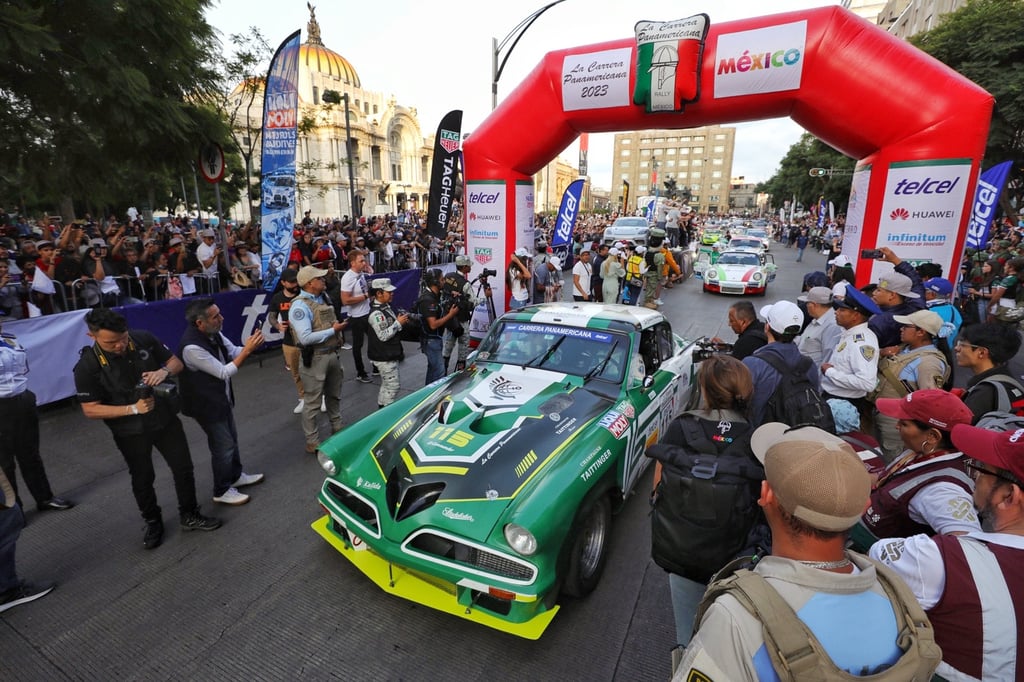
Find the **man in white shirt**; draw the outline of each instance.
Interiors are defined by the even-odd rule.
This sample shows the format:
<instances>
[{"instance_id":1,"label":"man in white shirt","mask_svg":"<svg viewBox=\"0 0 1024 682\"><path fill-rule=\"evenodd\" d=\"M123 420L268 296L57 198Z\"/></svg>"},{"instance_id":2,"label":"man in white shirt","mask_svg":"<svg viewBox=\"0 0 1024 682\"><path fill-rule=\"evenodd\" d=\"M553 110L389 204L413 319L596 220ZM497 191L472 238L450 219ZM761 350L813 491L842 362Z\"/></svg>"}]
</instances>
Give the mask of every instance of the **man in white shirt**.
<instances>
[{"instance_id":1,"label":"man in white shirt","mask_svg":"<svg viewBox=\"0 0 1024 682\"><path fill-rule=\"evenodd\" d=\"M592 268L590 262L590 256L591 252L588 250L584 250L580 253L578 262L573 266L573 301L591 301L591 286Z\"/></svg>"},{"instance_id":2,"label":"man in white shirt","mask_svg":"<svg viewBox=\"0 0 1024 682\"><path fill-rule=\"evenodd\" d=\"M371 300L366 275L373 274L373 269L368 263L365 251L356 249L349 253L349 269L342 275L340 294L343 311L348 315L349 327L352 331L352 343L353 357L357 375L356 379L364 384L372 381L366 371L363 359L363 345L368 329L368 321ZM373 372L377 374L376 367Z\"/></svg>"},{"instance_id":3,"label":"man in white shirt","mask_svg":"<svg viewBox=\"0 0 1024 682\"><path fill-rule=\"evenodd\" d=\"M838 345L830 358L820 366L822 374L821 389L826 398L843 398L860 407L867 393L874 389L877 382L877 368L879 356L878 340L867 324L869 318L880 311L877 305L867 296L851 285L842 299L835 299L833 303L837 325L843 329Z\"/></svg>"},{"instance_id":4,"label":"man in white shirt","mask_svg":"<svg viewBox=\"0 0 1024 682\"><path fill-rule=\"evenodd\" d=\"M812 319L801 335L798 347L801 353L811 358L815 365L819 366L828 361L839 344L843 329L838 326L832 306L832 291L827 287L814 287L797 299L806 304L806 312Z\"/></svg>"},{"instance_id":5,"label":"man in white shirt","mask_svg":"<svg viewBox=\"0 0 1024 682\"><path fill-rule=\"evenodd\" d=\"M216 235L214 230L207 228L200 232L201 243L197 248L196 255L202 266L202 274L212 276L218 274L218 259L222 248L215 244Z\"/></svg>"}]
</instances>

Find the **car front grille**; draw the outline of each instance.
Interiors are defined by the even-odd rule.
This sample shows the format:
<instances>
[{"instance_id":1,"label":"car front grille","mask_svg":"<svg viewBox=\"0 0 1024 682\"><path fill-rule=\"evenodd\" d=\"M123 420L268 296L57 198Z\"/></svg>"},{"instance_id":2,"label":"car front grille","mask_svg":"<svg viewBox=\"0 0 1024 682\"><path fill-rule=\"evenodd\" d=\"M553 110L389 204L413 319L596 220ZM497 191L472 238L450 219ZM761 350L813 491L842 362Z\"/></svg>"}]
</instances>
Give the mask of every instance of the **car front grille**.
<instances>
[{"instance_id":1,"label":"car front grille","mask_svg":"<svg viewBox=\"0 0 1024 682\"><path fill-rule=\"evenodd\" d=\"M535 574L535 567L505 555L460 541L456 538L429 531L423 531L407 541L407 547L412 550L456 565L462 568L468 567L503 579L526 582L532 581Z\"/></svg>"},{"instance_id":2,"label":"car front grille","mask_svg":"<svg viewBox=\"0 0 1024 682\"><path fill-rule=\"evenodd\" d=\"M380 529L379 518L375 507L356 494L332 480L327 480L325 490L333 501L356 517L365 525L373 530L379 535Z\"/></svg>"}]
</instances>

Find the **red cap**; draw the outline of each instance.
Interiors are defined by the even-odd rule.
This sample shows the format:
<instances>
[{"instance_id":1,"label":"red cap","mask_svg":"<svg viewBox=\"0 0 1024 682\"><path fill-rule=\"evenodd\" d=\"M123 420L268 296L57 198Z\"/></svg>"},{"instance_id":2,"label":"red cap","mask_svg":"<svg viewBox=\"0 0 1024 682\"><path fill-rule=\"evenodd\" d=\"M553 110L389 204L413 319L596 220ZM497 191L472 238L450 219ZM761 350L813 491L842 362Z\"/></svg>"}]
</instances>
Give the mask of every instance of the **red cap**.
<instances>
[{"instance_id":1,"label":"red cap","mask_svg":"<svg viewBox=\"0 0 1024 682\"><path fill-rule=\"evenodd\" d=\"M970 424L973 420L973 414L959 398L948 392L940 389L924 389L913 392L902 398L878 398L875 403L877 409L883 414L894 418L918 421L929 424L945 432L950 432L956 424Z\"/></svg>"},{"instance_id":2,"label":"red cap","mask_svg":"<svg viewBox=\"0 0 1024 682\"><path fill-rule=\"evenodd\" d=\"M956 447L969 457L1011 473L1019 480L1024 481L1024 429L1003 432L999 432L975 426L959 424L952 430L952 440Z\"/></svg>"}]
</instances>

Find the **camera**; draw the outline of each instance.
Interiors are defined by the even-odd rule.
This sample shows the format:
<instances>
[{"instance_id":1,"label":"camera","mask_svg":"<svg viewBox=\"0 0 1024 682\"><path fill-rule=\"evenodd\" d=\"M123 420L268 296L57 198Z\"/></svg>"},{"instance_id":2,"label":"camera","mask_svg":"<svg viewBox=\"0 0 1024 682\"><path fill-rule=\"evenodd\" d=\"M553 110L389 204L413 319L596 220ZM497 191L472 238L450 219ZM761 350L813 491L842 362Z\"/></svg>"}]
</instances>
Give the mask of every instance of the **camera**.
<instances>
[{"instance_id":1,"label":"camera","mask_svg":"<svg viewBox=\"0 0 1024 682\"><path fill-rule=\"evenodd\" d=\"M153 398L155 393L154 387L150 386L141 380L135 387L134 392L134 396L135 400L143 400Z\"/></svg>"},{"instance_id":2,"label":"camera","mask_svg":"<svg viewBox=\"0 0 1024 682\"><path fill-rule=\"evenodd\" d=\"M715 343L706 337L704 337L695 341L695 349L692 357L695 364L716 355L730 353L733 348L733 344L722 342Z\"/></svg>"},{"instance_id":3,"label":"camera","mask_svg":"<svg viewBox=\"0 0 1024 682\"><path fill-rule=\"evenodd\" d=\"M176 384L172 382L164 382L152 387L141 380L135 387L133 395L135 400L143 400L151 398L155 398L168 401L174 401L178 399L178 388Z\"/></svg>"},{"instance_id":4,"label":"camera","mask_svg":"<svg viewBox=\"0 0 1024 682\"><path fill-rule=\"evenodd\" d=\"M880 259L884 257L883 251L876 249L862 249L861 252L861 259Z\"/></svg>"},{"instance_id":5,"label":"camera","mask_svg":"<svg viewBox=\"0 0 1024 682\"><path fill-rule=\"evenodd\" d=\"M484 268L479 276L479 279L485 279L489 277L497 276L497 270Z\"/></svg>"}]
</instances>

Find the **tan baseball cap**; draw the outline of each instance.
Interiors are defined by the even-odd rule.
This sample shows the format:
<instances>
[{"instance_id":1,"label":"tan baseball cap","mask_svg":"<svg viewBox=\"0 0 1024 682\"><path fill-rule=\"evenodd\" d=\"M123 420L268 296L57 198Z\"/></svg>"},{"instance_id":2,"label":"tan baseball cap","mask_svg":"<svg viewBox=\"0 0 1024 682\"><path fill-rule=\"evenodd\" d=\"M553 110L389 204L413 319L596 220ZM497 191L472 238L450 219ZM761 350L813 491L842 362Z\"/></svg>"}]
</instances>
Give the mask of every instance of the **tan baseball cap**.
<instances>
[{"instance_id":1,"label":"tan baseball cap","mask_svg":"<svg viewBox=\"0 0 1024 682\"><path fill-rule=\"evenodd\" d=\"M320 277L324 277L328 274L328 270L315 267L316 266L308 265L300 269L297 276L297 281L300 287L304 287L311 281Z\"/></svg>"},{"instance_id":2,"label":"tan baseball cap","mask_svg":"<svg viewBox=\"0 0 1024 682\"><path fill-rule=\"evenodd\" d=\"M843 532L855 525L867 508L871 489L871 481L867 470L851 446L841 439L815 427L806 426L792 427L776 421L761 426L752 435L751 446L755 455L765 468L765 476L782 508L811 527L828 532Z\"/></svg>"}]
</instances>

